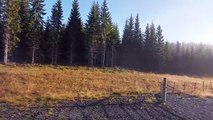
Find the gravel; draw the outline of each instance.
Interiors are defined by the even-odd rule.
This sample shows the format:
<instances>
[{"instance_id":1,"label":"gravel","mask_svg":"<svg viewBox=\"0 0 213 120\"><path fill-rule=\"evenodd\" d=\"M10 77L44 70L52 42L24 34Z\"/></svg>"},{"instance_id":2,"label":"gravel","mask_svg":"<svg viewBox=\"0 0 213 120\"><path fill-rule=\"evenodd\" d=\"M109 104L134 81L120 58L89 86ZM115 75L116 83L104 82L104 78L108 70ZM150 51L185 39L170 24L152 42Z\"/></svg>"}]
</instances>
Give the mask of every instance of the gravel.
<instances>
[{"instance_id":1,"label":"gravel","mask_svg":"<svg viewBox=\"0 0 213 120\"><path fill-rule=\"evenodd\" d=\"M137 97L133 96L127 97L112 97L101 100L85 101L82 102L80 101L71 102L67 101L58 103L53 107L44 106L40 107L35 107L37 106L32 107L22 108L16 106L8 103L0 103L0 120L8 120L6 119L15 120L32 120L30 119L39 120L44 120L48 119L53 120L68 120L66 119L73 120L191 120L189 119L198 120L213 120L213 99L209 98L203 99L189 96L177 95L168 95L168 100L166 105L160 104L156 99L155 101L155 96L151 95L142 95Z\"/></svg>"}]
</instances>

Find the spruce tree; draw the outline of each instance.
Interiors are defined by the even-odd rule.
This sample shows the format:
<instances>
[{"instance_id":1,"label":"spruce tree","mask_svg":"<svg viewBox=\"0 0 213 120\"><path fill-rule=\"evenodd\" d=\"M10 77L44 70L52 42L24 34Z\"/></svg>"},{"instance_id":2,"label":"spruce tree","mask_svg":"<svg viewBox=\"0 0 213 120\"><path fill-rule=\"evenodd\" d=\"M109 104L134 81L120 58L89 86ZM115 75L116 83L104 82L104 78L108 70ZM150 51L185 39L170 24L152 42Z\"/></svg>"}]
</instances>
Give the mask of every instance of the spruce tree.
<instances>
[{"instance_id":1,"label":"spruce tree","mask_svg":"<svg viewBox=\"0 0 213 120\"><path fill-rule=\"evenodd\" d=\"M70 16L66 30L66 33L65 33L67 37L66 36L67 40L65 42L67 46L66 47L69 52L66 54L68 54L69 62L70 65L75 64L84 64L85 60L85 43L83 35L84 35L82 31L82 23L79 10L79 5L78 0L74 0L72 6L71 14Z\"/></svg>"},{"instance_id":2,"label":"spruce tree","mask_svg":"<svg viewBox=\"0 0 213 120\"><path fill-rule=\"evenodd\" d=\"M101 46L100 44L101 48L100 52L101 58L101 67L104 67L108 61L106 61L106 49L107 49L106 47L109 40L109 36L111 32L112 28L112 23L110 14L109 9L107 5L107 4L106 0L104 0L102 5L101 8L100 18L101 22Z\"/></svg>"},{"instance_id":3,"label":"spruce tree","mask_svg":"<svg viewBox=\"0 0 213 120\"><path fill-rule=\"evenodd\" d=\"M109 59L108 66L110 67L114 67L116 62L117 59L118 61L118 49L120 45L120 39L118 27L117 25L113 25L112 28L110 35L109 44L108 51L109 49L108 61Z\"/></svg>"},{"instance_id":4,"label":"spruce tree","mask_svg":"<svg viewBox=\"0 0 213 120\"><path fill-rule=\"evenodd\" d=\"M129 41L128 40L128 27L129 23L128 25L128 20L126 20L123 32L122 40L121 49L121 54L120 52L121 56L120 54L121 58L121 65L124 66L125 66L127 62L126 61L127 54L128 48L129 43L128 45Z\"/></svg>"},{"instance_id":5,"label":"spruce tree","mask_svg":"<svg viewBox=\"0 0 213 120\"><path fill-rule=\"evenodd\" d=\"M31 50L31 63L33 64L35 63L36 53L38 51L39 47L40 44L39 44L42 37L41 35L42 35L44 23L43 16L46 14L44 8L45 4L44 6L44 0L32 0L31 2L30 19L30 39L29 43Z\"/></svg>"},{"instance_id":6,"label":"spruce tree","mask_svg":"<svg viewBox=\"0 0 213 120\"><path fill-rule=\"evenodd\" d=\"M162 71L163 67L165 63L165 61L164 56L165 58L164 53L164 38L162 34L162 30L160 24L157 28L157 34L156 32L157 42L157 54L158 68L159 71Z\"/></svg>"},{"instance_id":7,"label":"spruce tree","mask_svg":"<svg viewBox=\"0 0 213 120\"><path fill-rule=\"evenodd\" d=\"M3 14L4 20L4 64L7 64L8 62L8 57L11 57L14 50L16 48L19 41L19 39L17 35L20 31L21 30L20 26L19 22L20 24L19 8L20 10L19 1L15 0L5 0L4 3L4 9Z\"/></svg>"},{"instance_id":8,"label":"spruce tree","mask_svg":"<svg viewBox=\"0 0 213 120\"><path fill-rule=\"evenodd\" d=\"M50 20L51 24L51 28L53 33L52 35L54 36L50 38L52 38L51 45L52 51L51 49L52 62L50 63L55 64L57 64L58 59L59 45L61 38L63 23L62 25L63 16L62 5L61 0L58 0L56 4L53 6L52 11L51 22Z\"/></svg>"},{"instance_id":9,"label":"spruce tree","mask_svg":"<svg viewBox=\"0 0 213 120\"><path fill-rule=\"evenodd\" d=\"M138 13L135 19L135 25L133 31L133 40L132 42L134 43L132 43L134 47L133 48L132 53L133 57L132 55L133 62L134 60L136 61L134 62L133 63L133 67L138 67L136 68L142 67L141 65L143 61L143 37L140 26L139 14Z\"/></svg>"},{"instance_id":10,"label":"spruce tree","mask_svg":"<svg viewBox=\"0 0 213 120\"><path fill-rule=\"evenodd\" d=\"M133 32L134 30L134 34L133 37L134 35L135 44L138 45L140 46L138 47L142 47L143 40L143 36L140 26L139 14L138 13L135 19L135 24L134 28Z\"/></svg>"},{"instance_id":11,"label":"spruce tree","mask_svg":"<svg viewBox=\"0 0 213 120\"><path fill-rule=\"evenodd\" d=\"M30 61L27 60L30 58L30 52L29 54L30 49L28 44L29 40L29 37L28 37L30 33L30 11L29 0L21 0L20 3L20 8L19 12L20 18L20 23L21 31L18 36L20 40L20 41L16 50L16 57L17 55L16 60L17 62L21 62L25 63Z\"/></svg>"},{"instance_id":12,"label":"spruce tree","mask_svg":"<svg viewBox=\"0 0 213 120\"><path fill-rule=\"evenodd\" d=\"M145 31L145 39L144 43L145 41L144 45L145 45L144 49L145 59L144 57L145 61L145 69L149 71L153 71L156 70L157 64L157 60L156 55L157 57L156 52L157 54L156 43L157 45L156 33L154 23L152 23L150 27L148 23Z\"/></svg>"},{"instance_id":13,"label":"spruce tree","mask_svg":"<svg viewBox=\"0 0 213 120\"><path fill-rule=\"evenodd\" d=\"M134 19L132 15L131 15L129 19L129 21L128 25L129 23L128 28L128 39L129 43L127 44L129 44L129 48L127 48L131 51L132 51L133 44L134 40L133 42L134 38ZM132 50L130 50L130 49L131 49Z\"/></svg>"},{"instance_id":14,"label":"spruce tree","mask_svg":"<svg viewBox=\"0 0 213 120\"><path fill-rule=\"evenodd\" d=\"M136 47L133 44L134 40L133 42L134 36L134 21L132 15L131 15L129 19L129 20L126 21L126 23L123 35L122 42L122 50L123 48L122 53L123 65L127 67L131 67L133 66L133 62L134 62L132 58L133 58L133 47Z\"/></svg>"},{"instance_id":15,"label":"spruce tree","mask_svg":"<svg viewBox=\"0 0 213 120\"><path fill-rule=\"evenodd\" d=\"M123 30L122 43L122 47L123 49L126 48L126 47L128 43L128 20L126 20L125 23L124 30Z\"/></svg>"},{"instance_id":16,"label":"spruce tree","mask_svg":"<svg viewBox=\"0 0 213 120\"><path fill-rule=\"evenodd\" d=\"M4 26L3 21L4 23L3 18L3 13L4 9L3 2L4 1L0 0L0 60L4 59L3 58L2 55L3 57L3 49L4 43L3 45L4 41L3 43L4 39L3 38L4 32L3 34Z\"/></svg>"},{"instance_id":17,"label":"spruce tree","mask_svg":"<svg viewBox=\"0 0 213 120\"><path fill-rule=\"evenodd\" d=\"M170 46L168 41L166 42L165 43L163 52L164 54L164 63L165 61L163 68L163 72L169 72L169 69L170 65L169 67L171 60L172 55L171 57L171 51Z\"/></svg>"},{"instance_id":18,"label":"spruce tree","mask_svg":"<svg viewBox=\"0 0 213 120\"><path fill-rule=\"evenodd\" d=\"M91 66L97 65L97 61L98 53L97 54L99 42L101 36L100 29L100 18L99 7L98 3L96 3L94 2L93 4L90 12L88 18L86 25L86 35L88 39L86 40L88 40L87 45L88 43L88 64Z\"/></svg>"},{"instance_id":19,"label":"spruce tree","mask_svg":"<svg viewBox=\"0 0 213 120\"><path fill-rule=\"evenodd\" d=\"M152 23L150 27L150 41L151 45L150 43L151 47L151 50L150 48L151 52L151 59L152 63L150 63L150 67L152 71L156 71L158 67L157 66L157 61L158 63L157 58L157 38L156 31L154 23Z\"/></svg>"},{"instance_id":20,"label":"spruce tree","mask_svg":"<svg viewBox=\"0 0 213 120\"><path fill-rule=\"evenodd\" d=\"M39 48L40 53L39 57L40 63L46 64L50 64L52 61L52 45L51 47L53 37L54 37L52 29L50 22L50 20L48 16L46 23L45 21L45 28L44 32L42 36L42 40L41 38Z\"/></svg>"},{"instance_id":21,"label":"spruce tree","mask_svg":"<svg viewBox=\"0 0 213 120\"><path fill-rule=\"evenodd\" d=\"M176 73L180 72L181 66L181 47L182 47L180 42L178 40L174 47L175 50L173 54L173 58L172 63L174 66L173 68L172 66L172 70L175 74Z\"/></svg>"},{"instance_id":22,"label":"spruce tree","mask_svg":"<svg viewBox=\"0 0 213 120\"><path fill-rule=\"evenodd\" d=\"M150 44L150 41L149 43L150 39L150 29L149 24L147 24L144 35L144 66L145 64L144 69L147 70L149 69L148 66L149 59L150 57L149 53L150 49L149 51L150 47L149 48Z\"/></svg>"}]
</instances>

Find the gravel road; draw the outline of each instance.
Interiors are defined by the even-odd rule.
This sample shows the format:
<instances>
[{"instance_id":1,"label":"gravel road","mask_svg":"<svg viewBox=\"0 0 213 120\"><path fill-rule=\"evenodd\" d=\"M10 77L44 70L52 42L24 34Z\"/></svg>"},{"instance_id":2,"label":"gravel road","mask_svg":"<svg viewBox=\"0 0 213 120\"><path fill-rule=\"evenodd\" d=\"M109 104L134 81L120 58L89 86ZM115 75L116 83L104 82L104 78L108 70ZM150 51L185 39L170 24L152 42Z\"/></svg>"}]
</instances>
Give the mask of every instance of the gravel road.
<instances>
[{"instance_id":1,"label":"gravel road","mask_svg":"<svg viewBox=\"0 0 213 120\"><path fill-rule=\"evenodd\" d=\"M195 120L213 120L213 98L201 98L185 95L169 94L167 100L167 106L171 109L175 110L177 114L178 114L185 118Z\"/></svg>"},{"instance_id":2,"label":"gravel road","mask_svg":"<svg viewBox=\"0 0 213 120\"><path fill-rule=\"evenodd\" d=\"M47 119L54 120L68 120L66 119L73 120L186 120L191 119L195 120L199 119L206 120L213 120L213 112L212 114L213 109L212 105L213 99L202 99L188 96L170 95L168 97L168 103L165 105L159 104L157 100L154 99L154 96L150 95L144 95L137 97L113 97L107 98L103 100L87 101L82 102L78 101L74 102L64 102L58 103L53 107L46 107L48 106L38 107L20 108L16 106L6 103L0 103L0 120L8 120L6 119L15 120L26 120L30 119L41 120Z\"/></svg>"}]
</instances>

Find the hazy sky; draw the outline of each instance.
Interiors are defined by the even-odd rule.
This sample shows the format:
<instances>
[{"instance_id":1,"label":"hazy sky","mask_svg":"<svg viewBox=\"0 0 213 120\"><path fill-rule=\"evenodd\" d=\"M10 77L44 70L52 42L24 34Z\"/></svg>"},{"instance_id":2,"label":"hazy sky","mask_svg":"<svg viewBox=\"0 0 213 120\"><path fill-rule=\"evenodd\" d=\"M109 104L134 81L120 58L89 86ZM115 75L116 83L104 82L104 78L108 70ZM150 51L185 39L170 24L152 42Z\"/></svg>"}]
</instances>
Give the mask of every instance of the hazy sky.
<instances>
[{"instance_id":1,"label":"hazy sky","mask_svg":"<svg viewBox=\"0 0 213 120\"><path fill-rule=\"evenodd\" d=\"M157 25L161 25L164 33L165 39L171 42L181 41L190 42L194 42L198 43L202 42L207 43L213 43L213 0L107 0L113 21L118 24L122 36L122 31L123 31L125 20L132 14L134 17L139 12L141 23L141 27L143 31L147 23L151 23L153 21ZM94 0L79 0L80 10L81 16L84 23L86 20L92 4ZM64 13L64 23L66 23L69 16L70 16L70 12L72 5L72 0L62 0L63 7ZM55 0L46 0L46 5L45 7L47 12L47 16L50 16L51 12L52 5L57 1ZM102 4L103 0L95 0Z\"/></svg>"}]
</instances>

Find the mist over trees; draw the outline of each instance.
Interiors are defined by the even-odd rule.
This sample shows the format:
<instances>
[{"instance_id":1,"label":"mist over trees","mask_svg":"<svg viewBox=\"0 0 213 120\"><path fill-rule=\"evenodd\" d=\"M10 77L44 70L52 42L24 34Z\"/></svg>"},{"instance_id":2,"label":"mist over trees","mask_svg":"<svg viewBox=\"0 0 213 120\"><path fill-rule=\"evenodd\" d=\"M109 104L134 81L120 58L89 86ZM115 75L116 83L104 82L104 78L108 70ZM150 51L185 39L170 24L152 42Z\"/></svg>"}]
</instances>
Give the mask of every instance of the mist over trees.
<instances>
[{"instance_id":1,"label":"mist over trees","mask_svg":"<svg viewBox=\"0 0 213 120\"><path fill-rule=\"evenodd\" d=\"M0 59L4 64L8 64L8 62L40 64L67 65L81 65L95 67L117 67L115 66L150 72L167 73L178 74L201 75L213 75L213 46L208 44L182 43L171 43L165 40L162 27L153 23L149 23L145 26L140 26L140 17L138 13L136 16L131 15L125 22L124 30L121 38L117 24L113 22L109 8L106 0L103 1L103 3L93 2L85 23L83 23L79 10L80 8L78 0L74 0L72 4L70 16L67 23L63 24L62 0L57 0L52 7L52 13L45 21L44 16L46 13L44 7L44 0L0 0ZM145 28L144 32L141 28Z\"/></svg>"}]
</instances>

